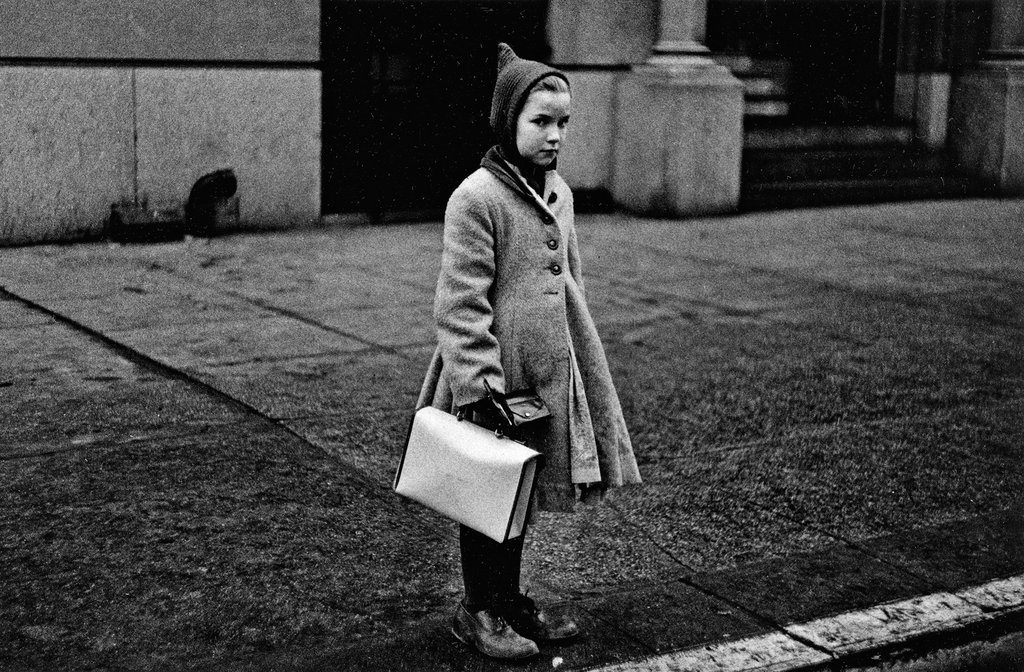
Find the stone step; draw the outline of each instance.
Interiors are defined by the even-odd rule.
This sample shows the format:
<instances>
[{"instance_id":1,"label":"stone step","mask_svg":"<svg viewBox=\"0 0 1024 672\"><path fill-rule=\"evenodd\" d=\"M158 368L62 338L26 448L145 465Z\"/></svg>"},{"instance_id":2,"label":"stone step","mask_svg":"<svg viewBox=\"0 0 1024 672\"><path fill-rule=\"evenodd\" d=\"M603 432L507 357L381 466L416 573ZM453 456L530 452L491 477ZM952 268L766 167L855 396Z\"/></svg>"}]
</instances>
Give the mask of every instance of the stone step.
<instances>
[{"instance_id":1,"label":"stone step","mask_svg":"<svg viewBox=\"0 0 1024 672\"><path fill-rule=\"evenodd\" d=\"M747 98L777 98L786 99L788 95L787 83L783 80L779 79L761 76L755 77L745 77L741 79L744 89L744 93Z\"/></svg>"},{"instance_id":2,"label":"stone step","mask_svg":"<svg viewBox=\"0 0 1024 672\"><path fill-rule=\"evenodd\" d=\"M756 58L741 54L714 54L712 57L715 62L729 68L737 78L756 77L767 77L777 79L788 79L792 68L790 60L777 58Z\"/></svg>"},{"instance_id":3,"label":"stone step","mask_svg":"<svg viewBox=\"0 0 1024 672\"><path fill-rule=\"evenodd\" d=\"M914 140L912 127L908 125L859 124L855 125L755 125L746 129L744 139L744 149L785 149L808 148L893 146L910 146Z\"/></svg>"},{"instance_id":4,"label":"stone step","mask_svg":"<svg viewBox=\"0 0 1024 672\"><path fill-rule=\"evenodd\" d=\"M759 183L745 183L741 189L740 209L744 211L882 202L953 198L962 198L981 194L975 184L967 178L951 176L921 176L888 179L830 180Z\"/></svg>"},{"instance_id":5,"label":"stone step","mask_svg":"<svg viewBox=\"0 0 1024 672\"><path fill-rule=\"evenodd\" d=\"M785 118L789 113L790 108L788 102L781 100L746 100L744 104L744 115L748 118Z\"/></svg>"},{"instance_id":6,"label":"stone step","mask_svg":"<svg viewBox=\"0 0 1024 672\"><path fill-rule=\"evenodd\" d=\"M757 59L741 54L718 54L713 57L716 62L728 68L742 83L744 90L744 114L747 119L781 119L787 117L790 112L788 83L790 77L791 63L784 59Z\"/></svg>"},{"instance_id":7,"label":"stone step","mask_svg":"<svg viewBox=\"0 0 1024 672\"><path fill-rule=\"evenodd\" d=\"M909 147L858 147L815 149L748 149L743 152L742 177L744 182L758 183L836 179L872 179L931 176L952 173L946 155L942 152Z\"/></svg>"}]
</instances>

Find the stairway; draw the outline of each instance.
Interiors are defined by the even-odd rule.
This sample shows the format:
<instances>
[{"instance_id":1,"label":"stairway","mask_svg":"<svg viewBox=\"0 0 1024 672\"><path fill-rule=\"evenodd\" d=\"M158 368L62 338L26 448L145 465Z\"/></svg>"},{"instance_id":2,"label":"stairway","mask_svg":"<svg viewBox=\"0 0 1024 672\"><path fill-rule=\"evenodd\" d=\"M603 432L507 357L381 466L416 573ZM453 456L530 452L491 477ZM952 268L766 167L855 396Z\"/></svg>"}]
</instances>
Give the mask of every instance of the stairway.
<instances>
[{"instance_id":1,"label":"stairway","mask_svg":"<svg viewBox=\"0 0 1024 672\"><path fill-rule=\"evenodd\" d=\"M785 59L752 58L746 55L732 54L715 54L713 58L715 62L726 67L742 82L744 89L744 116L746 121L766 119L767 120L785 118L789 113L789 90L791 75L791 67L789 61Z\"/></svg>"},{"instance_id":2,"label":"stairway","mask_svg":"<svg viewBox=\"0 0 1024 672\"><path fill-rule=\"evenodd\" d=\"M946 151L926 149L915 144L909 126L871 126L754 128L747 131L742 163L740 209L755 210L892 201L967 197L981 193L974 181L956 173Z\"/></svg>"},{"instance_id":3,"label":"stairway","mask_svg":"<svg viewBox=\"0 0 1024 672\"><path fill-rule=\"evenodd\" d=\"M938 198L961 198L982 193L975 182L957 173L946 152L924 148L915 143L912 126L903 124L803 125L794 122L790 114L789 91L792 74L788 61L781 59L754 59L741 55L716 55L715 60L730 69L744 85L744 120L745 132L742 164L740 208L745 211L784 208Z\"/></svg>"}]
</instances>

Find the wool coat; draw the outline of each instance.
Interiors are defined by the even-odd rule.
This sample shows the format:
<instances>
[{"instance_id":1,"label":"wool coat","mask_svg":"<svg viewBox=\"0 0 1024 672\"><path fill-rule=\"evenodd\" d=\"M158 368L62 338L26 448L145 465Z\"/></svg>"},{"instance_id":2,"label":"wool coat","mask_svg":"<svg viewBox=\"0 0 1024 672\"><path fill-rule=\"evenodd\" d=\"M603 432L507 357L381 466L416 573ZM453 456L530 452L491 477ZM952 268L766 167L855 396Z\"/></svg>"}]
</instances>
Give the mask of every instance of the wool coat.
<instances>
[{"instance_id":1,"label":"wool coat","mask_svg":"<svg viewBox=\"0 0 1024 672\"><path fill-rule=\"evenodd\" d=\"M572 479L573 441L570 386L574 381L571 358L574 354L581 383L593 435L602 488L641 481L632 446L600 339L585 301L571 191L555 170L546 171L542 197L523 183L514 184L517 174L500 175L481 166L454 191L445 211L442 260L435 299L438 345L424 381L417 408L430 405L449 412L486 397L485 380L500 393L533 387L549 407L553 417L532 434L529 444L545 455L545 466L538 477L537 502L543 511L573 511L578 493Z\"/></svg>"}]
</instances>

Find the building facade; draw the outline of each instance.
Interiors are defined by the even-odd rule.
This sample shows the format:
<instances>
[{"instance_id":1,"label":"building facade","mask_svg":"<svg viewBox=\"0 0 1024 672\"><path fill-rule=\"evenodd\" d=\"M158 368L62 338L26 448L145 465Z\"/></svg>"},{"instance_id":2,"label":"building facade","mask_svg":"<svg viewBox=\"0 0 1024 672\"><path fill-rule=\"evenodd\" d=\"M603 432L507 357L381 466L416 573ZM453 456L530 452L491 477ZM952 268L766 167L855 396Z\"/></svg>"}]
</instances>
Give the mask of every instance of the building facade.
<instances>
[{"instance_id":1,"label":"building facade","mask_svg":"<svg viewBox=\"0 0 1024 672\"><path fill-rule=\"evenodd\" d=\"M320 212L321 91L319 5L315 0L229 0L144 2L140 0L11 0L0 3L0 242L7 244L100 237L113 201L127 200L181 206L197 177L228 166L237 173L244 226L253 228L295 225L314 220Z\"/></svg>"},{"instance_id":2,"label":"building facade","mask_svg":"<svg viewBox=\"0 0 1024 672\"><path fill-rule=\"evenodd\" d=\"M552 61L569 73L574 95L572 135L559 165L584 207L616 205L636 212L674 216L809 202L840 193L855 199L1024 193L1024 4L1016 0L297 0L165 1L157 5L139 0L11 0L0 5L0 245L102 237L111 204L119 200L181 206L200 175L231 167L238 177L242 229L280 228L314 223L327 213L353 213L380 222L437 217L454 185L473 169L491 140L486 120L498 41L509 41L522 56Z\"/></svg>"}]
</instances>

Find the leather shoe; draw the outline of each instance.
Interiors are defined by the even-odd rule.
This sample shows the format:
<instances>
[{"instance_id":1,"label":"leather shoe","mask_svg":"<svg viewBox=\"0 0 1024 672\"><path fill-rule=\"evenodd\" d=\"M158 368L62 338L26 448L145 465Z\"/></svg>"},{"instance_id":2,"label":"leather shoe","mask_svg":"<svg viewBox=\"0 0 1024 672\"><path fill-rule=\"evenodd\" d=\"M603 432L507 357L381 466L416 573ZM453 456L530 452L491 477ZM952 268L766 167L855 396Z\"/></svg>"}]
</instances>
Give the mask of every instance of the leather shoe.
<instances>
[{"instance_id":1,"label":"leather shoe","mask_svg":"<svg viewBox=\"0 0 1024 672\"><path fill-rule=\"evenodd\" d=\"M534 600L525 595L520 594L514 597L501 609L500 613L514 630L521 635L532 640L553 642L566 640L576 637L580 632L577 624L570 618L564 614L553 614L538 606Z\"/></svg>"},{"instance_id":2,"label":"leather shoe","mask_svg":"<svg viewBox=\"0 0 1024 672\"><path fill-rule=\"evenodd\" d=\"M524 659L538 654L539 650L535 642L522 636L510 627L507 621L491 609L485 609L471 614L461 602L454 616L451 630L456 639L488 656L499 659Z\"/></svg>"}]
</instances>

